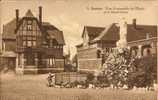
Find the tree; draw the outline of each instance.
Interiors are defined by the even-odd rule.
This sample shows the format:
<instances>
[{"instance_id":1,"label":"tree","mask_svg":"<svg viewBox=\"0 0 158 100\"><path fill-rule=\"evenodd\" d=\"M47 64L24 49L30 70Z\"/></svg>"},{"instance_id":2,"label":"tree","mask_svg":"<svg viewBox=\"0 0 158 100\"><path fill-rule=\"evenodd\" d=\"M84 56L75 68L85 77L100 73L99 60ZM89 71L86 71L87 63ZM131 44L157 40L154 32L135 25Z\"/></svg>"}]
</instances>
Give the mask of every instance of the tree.
<instances>
[{"instance_id":1,"label":"tree","mask_svg":"<svg viewBox=\"0 0 158 100\"><path fill-rule=\"evenodd\" d=\"M154 80L152 72L154 65L153 61L153 57L151 56L145 56L147 57L137 58L133 61L133 63L131 67L133 68L133 70L128 76L128 84L129 88L133 88L133 86L140 87L147 87L149 90L150 86L151 88L153 84L153 78Z\"/></svg>"}]
</instances>

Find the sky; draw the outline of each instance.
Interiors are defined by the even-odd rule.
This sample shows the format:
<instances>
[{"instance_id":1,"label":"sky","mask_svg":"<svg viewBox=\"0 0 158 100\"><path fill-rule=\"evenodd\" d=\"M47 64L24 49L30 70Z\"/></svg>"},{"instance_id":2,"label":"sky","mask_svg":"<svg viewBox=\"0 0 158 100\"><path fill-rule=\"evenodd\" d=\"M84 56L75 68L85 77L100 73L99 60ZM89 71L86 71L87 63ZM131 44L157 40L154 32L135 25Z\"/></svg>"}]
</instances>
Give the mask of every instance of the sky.
<instances>
[{"instance_id":1,"label":"sky","mask_svg":"<svg viewBox=\"0 0 158 100\"><path fill-rule=\"evenodd\" d=\"M158 2L155 0L128 0L130 1L122 0L91 0L2 0L0 3L0 22L1 26L12 20L15 16L15 9L19 9L20 17L24 16L27 10L30 8L34 15L38 17L38 7L41 6L43 7L43 13L42 17L44 22L49 22L58 28L63 31L66 44L64 51L65 52L67 53L68 49L69 48L73 55L74 54L76 53L75 45L82 43L82 40L81 35L83 31L84 26L97 26L106 27L106 25L113 23L117 23L124 17L127 21L127 23L132 23L132 19L136 17L138 25L139 24L144 24L157 25L158 23ZM134 8L134 10L128 10L128 13L105 13L105 11L109 11L110 8L114 9L115 8L123 9L124 8ZM121 11L123 10L119 10L117 11ZM104 8L104 10L101 9ZM2 31L2 26L1 29Z\"/></svg>"}]
</instances>

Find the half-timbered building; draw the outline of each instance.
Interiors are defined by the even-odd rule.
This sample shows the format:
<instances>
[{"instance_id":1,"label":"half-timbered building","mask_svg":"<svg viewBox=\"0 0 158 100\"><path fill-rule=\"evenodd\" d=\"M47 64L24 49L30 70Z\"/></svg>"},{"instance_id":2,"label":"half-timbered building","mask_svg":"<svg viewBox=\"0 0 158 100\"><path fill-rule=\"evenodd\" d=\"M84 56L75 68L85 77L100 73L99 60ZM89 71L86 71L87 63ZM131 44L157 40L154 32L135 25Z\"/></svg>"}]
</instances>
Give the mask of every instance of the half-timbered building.
<instances>
[{"instance_id":1,"label":"half-timbered building","mask_svg":"<svg viewBox=\"0 0 158 100\"><path fill-rule=\"evenodd\" d=\"M19 11L17 8L16 13L15 25L14 33L15 39L13 40L16 40L14 45L15 49L16 57L15 55L16 68L16 72L19 73L23 74L32 73L41 73L53 71L55 72L64 70L64 64L63 47L65 44L64 38L63 36L63 32L48 22L43 22L42 17L42 7L39 7L39 16L37 17L35 17L31 11L32 10L28 10L25 15L24 17L19 18Z\"/></svg>"}]
</instances>

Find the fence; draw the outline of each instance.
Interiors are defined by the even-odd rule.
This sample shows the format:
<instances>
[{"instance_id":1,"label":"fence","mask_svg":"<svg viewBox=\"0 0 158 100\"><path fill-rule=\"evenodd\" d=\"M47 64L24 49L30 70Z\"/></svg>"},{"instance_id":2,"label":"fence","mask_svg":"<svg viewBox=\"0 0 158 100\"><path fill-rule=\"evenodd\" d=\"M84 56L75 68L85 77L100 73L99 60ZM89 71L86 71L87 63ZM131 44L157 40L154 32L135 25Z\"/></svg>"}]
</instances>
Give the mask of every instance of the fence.
<instances>
[{"instance_id":1,"label":"fence","mask_svg":"<svg viewBox=\"0 0 158 100\"><path fill-rule=\"evenodd\" d=\"M82 81L86 81L87 77L87 75L85 74L83 74L75 72L62 72L60 73L56 73L55 76L55 84L68 83L75 82L76 81L81 82Z\"/></svg>"}]
</instances>

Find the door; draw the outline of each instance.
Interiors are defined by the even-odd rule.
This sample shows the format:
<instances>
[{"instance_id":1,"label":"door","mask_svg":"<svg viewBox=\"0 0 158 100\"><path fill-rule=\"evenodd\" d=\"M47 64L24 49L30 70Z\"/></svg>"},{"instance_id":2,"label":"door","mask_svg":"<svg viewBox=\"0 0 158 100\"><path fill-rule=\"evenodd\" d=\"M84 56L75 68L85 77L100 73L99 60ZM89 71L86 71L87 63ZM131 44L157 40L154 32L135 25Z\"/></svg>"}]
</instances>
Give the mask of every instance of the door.
<instances>
[{"instance_id":1,"label":"door","mask_svg":"<svg viewBox=\"0 0 158 100\"><path fill-rule=\"evenodd\" d=\"M35 54L31 51L33 50L29 50L25 53L26 65L35 65Z\"/></svg>"}]
</instances>

